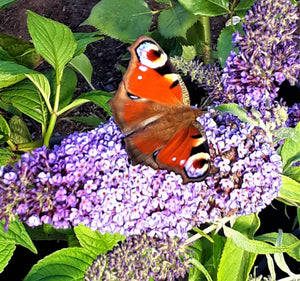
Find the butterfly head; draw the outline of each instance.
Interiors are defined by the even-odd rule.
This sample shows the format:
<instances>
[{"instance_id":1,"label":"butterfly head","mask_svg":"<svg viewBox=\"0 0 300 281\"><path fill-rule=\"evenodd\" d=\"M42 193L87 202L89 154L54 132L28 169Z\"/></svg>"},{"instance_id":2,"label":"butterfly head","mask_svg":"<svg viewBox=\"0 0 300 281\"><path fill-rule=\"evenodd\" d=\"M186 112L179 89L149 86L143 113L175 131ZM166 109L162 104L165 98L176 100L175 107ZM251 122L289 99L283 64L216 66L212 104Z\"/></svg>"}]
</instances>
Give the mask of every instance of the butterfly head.
<instances>
[{"instance_id":1,"label":"butterfly head","mask_svg":"<svg viewBox=\"0 0 300 281\"><path fill-rule=\"evenodd\" d=\"M167 55L165 53L158 45L151 41L142 41L136 48L135 50L139 61L140 61L140 63L150 68L154 69L162 67L165 65L168 59Z\"/></svg>"}]
</instances>

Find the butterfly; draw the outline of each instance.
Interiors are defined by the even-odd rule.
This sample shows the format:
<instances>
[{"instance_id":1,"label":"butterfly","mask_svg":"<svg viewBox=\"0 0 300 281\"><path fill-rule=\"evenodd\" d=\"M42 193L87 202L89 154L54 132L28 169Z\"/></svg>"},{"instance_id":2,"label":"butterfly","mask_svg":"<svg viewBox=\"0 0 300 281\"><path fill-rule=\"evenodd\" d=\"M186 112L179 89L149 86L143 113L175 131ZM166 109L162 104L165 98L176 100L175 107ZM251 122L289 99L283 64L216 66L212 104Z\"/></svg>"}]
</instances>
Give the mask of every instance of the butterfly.
<instances>
[{"instance_id":1,"label":"butterfly","mask_svg":"<svg viewBox=\"0 0 300 281\"><path fill-rule=\"evenodd\" d=\"M131 58L128 68L115 95L109 103L115 120L125 137L126 150L131 159L133 164L142 164L150 166L155 169L166 169L180 175L185 183L203 180L208 175L210 168L210 158L209 149L204 129L196 118L204 114L201 109L190 107L189 95L184 83L164 51L152 38L141 37L129 47Z\"/></svg>"}]
</instances>

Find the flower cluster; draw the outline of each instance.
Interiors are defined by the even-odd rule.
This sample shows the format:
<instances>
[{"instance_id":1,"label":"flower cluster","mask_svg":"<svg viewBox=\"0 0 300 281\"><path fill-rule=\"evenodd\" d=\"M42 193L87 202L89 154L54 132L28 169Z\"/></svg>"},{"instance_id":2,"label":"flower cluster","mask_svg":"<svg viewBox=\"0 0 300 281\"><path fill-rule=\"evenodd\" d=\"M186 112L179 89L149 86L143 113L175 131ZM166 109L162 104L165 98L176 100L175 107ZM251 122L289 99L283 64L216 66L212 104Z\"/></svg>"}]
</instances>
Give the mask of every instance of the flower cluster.
<instances>
[{"instance_id":1,"label":"flower cluster","mask_svg":"<svg viewBox=\"0 0 300 281\"><path fill-rule=\"evenodd\" d=\"M120 245L107 254L99 255L92 265L87 270L85 276L85 281L96 281L101 280L105 281L110 280L121 280L125 281L136 280L149 280L151 276L155 280L169 280L167 281L178 280L175 278L183 277L187 274L188 270L191 265L186 255L186 249L180 240L178 240L167 238L162 240L149 237L146 234L130 236Z\"/></svg>"},{"instance_id":2,"label":"flower cluster","mask_svg":"<svg viewBox=\"0 0 300 281\"><path fill-rule=\"evenodd\" d=\"M45 223L51 224L58 228L67 228L81 223L101 232L119 233L129 236L146 231L149 236L166 237L187 237L187 231L198 224L233 214L244 215L261 210L277 196L280 184L281 161L273 147L267 143L263 131L243 123L227 114L220 116L212 111L200 118L208 138L214 167L219 172L208 177L204 181L183 185L181 176L162 170L156 170L144 165L131 166L122 142L122 135L113 120L98 128L86 133L76 133L63 140L60 146L55 146L53 150L48 150L44 147L37 149L30 154L26 152L15 167L0 168L0 219L4 218L8 221L15 215L32 227Z\"/></svg>"},{"instance_id":3,"label":"flower cluster","mask_svg":"<svg viewBox=\"0 0 300 281\"><path fill-rule=\"evenodd\" d=\"M295 127L300 121L300 103L295 103L293 106L288 109L288 115L289 117L286 123L287 126L290 127Z\"/></svg>"},{"instance_id":4,"label":"flower cluster","mask_svg":"<svg viewBox=\"0 0 300 281\"><path fill-rule=\"evenodd\" d=\"M233 41L239 49L239 56L233 51L228 58L224 69L223 80L224 93L218 97L218 102L236 102L245 109L249 109L253 108L260 111L264 119L268 121L273 117L273 106L278 107L274 99L277 97L278 87L286 78L292 85L296 82L300 69L300 60L296 42L297 36L293 34L297 28L297 23L298 17L297 10L297 6L285 0L277 0L273 1L259 1L248 11L243 24L244 36L237 32L234 36Z\"/></svg>"},{"instance_id":5,"label":"flower cluster","mask_svg":"<svg viewBox=\"0 0 300 281\"><path fill-rule=\"evenodd\" d=\"M197 83L198 86L201 87L207 91L212 92L216 92L216 91L220 92L223 90L221 82L221 71L218 66L214 65L213 66L209 65L202 65L204 64L194 60L187 61L180 57L171 58L171 62L180 73L181 75L189 77L193 82Z\"/></svg>"}]
</instances>

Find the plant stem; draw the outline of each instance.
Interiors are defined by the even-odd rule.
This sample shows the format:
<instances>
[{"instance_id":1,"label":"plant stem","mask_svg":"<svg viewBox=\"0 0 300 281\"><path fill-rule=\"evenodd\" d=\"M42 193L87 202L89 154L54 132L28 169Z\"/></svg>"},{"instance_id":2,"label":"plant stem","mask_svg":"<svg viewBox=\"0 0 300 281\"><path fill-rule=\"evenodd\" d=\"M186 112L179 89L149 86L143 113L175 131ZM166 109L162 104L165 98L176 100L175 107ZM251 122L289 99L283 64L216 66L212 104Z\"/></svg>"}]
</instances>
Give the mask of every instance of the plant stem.
<instances>
[{"instance_id":1,"label":"plant stem","mask_svg":"<svg viewBox=\"0 0 300 281\"><path fill-rule=\"evenodd\" d=\"M54 103L53 110L51 113L51 115L49 123L48 128L44 137L44 146L45 144L48 148L49 146L49 142L55 126L58 114L57 114L59 106L60 93L61 87L61 83L63 71L60 72L62 73L58 73L56 70L56 84L55 99Z\"/></svg>"},{"instance_id":2,"label":"plant stem","mask_svg":"<svg viewBox=\"0 0 300 281\"><path fill-rule=\"evenodd\" d=\"M202 58L204 62L204 64L208 64L210 63L211 55L211 39L210 26L209 17L207 17L201 16L199 19L203 27L203 36L201 42L201 48Z\"/></svg>"}]
</instances>

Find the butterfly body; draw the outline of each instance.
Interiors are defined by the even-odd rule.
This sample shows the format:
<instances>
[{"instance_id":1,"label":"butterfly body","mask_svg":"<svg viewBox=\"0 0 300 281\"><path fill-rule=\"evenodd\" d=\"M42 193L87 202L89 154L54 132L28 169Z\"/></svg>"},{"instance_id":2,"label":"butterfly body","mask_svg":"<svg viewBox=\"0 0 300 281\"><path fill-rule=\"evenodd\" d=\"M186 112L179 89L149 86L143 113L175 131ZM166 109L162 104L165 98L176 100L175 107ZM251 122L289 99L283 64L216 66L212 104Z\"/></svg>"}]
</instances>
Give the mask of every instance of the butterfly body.
<instances>
[{"instance_id":1,"label":"butterfly body","mask_svg":"<svg viewBox=\"0 0 300 281\"><path fill-rule=\"evenodd\" d=\"M157 169L166 169L181 175L184 183L201 180L206 177L209 171L210 163L209 151L204 131L201 125L195 119L203 114L201 110L190 107L188 93L180 77L176 72L168 57L154 40L146 37L140 37L129 49L131 56L131 61L115 96L110 102L114 118L125 136L126 149L134 164L145 164Z\"/></svg>"}]
</instances>

